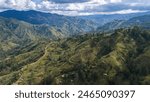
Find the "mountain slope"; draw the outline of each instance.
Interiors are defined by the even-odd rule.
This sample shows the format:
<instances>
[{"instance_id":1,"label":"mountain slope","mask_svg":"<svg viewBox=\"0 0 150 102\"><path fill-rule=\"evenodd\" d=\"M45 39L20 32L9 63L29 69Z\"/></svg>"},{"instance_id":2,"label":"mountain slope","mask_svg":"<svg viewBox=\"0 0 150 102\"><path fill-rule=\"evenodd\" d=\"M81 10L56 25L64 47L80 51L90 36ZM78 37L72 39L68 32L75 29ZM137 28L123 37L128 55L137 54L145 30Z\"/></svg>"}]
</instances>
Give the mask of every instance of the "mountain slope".
<instances>
[{"instance_id":1,"label":"mountain slope","mask_svg":"<svg viewBox=\"0 0 150 102\"><path fill-rule=\"evenodd\" d=\"M52 41L47 44L37 44L41 45L42 51L43 53L38 57L34 51L39 51L38 47L33 48L33 50L27 50L21 54L17 53L18 54L12 56L15 56L5 60L1 60L1 72L0 83L3 84L150 84L150 71L149 67L150 49L150 30L143 30L136 27L132 29L120 29L116 30L114 34L102 34L98 33L93 35L87 35L64 39L57 41ZM29 53L32 53L34 59L35 58L34 62L29 63L28 61L19 65L15 65L15 66L11 63L7 65L6 63L20 59L19 63L23 62L29 59L25 58L31 58ZM10 70L10 69L13 65L14 70ZM8 67L8 69L4 70L5 67ZM27 55L29 57L22 57ZM29 47L24 47L27 48Z\"/></svg>"},{"instance_id":2,"label":"mountain slope","mask_svg":"<svg viewBox=\"0 0 150 102\"><path fill-rule=\"evenodd\" d=\"M150 27L150 15L146 15L142 16L136 17L130 19L122 24L124 25L122 26L136 26L134 25L139 26L145 29L149 29Z\"/></svg>"},{"instance_id":3,"label":"mountain slope","mask_svg":"<svg viewBox=\"0 0 150 102\"><path fill-rule=\"evenodd\" d=\"M52 39L56 37L57 35L51 32L54 32L55 28L54 27L50 27L46 25L34 25L24 22L13 19L9 19L1 17L0 18L0 23L1 38L4 39L4 38L2 37L7 37L7 38L5 38L6 41L8 37L10 36L12 36L10 37L14 36L18 37L22 42L22 39L27 39L27 38L31 40L35 40L36 38L34 37L45 38L43 37L47 38L51 38ZM59 35L58 35L58 36L62 37Z\"/></svg>"},{"instance_id":4,"label":"mountain slope","mask_svg":"<svg viewBox=\"0 0 150 102\"><path fill-rule=\"evenodd\" d=\"M121 28L126 28L131 27L138 26L145 29L149 29L150 27L150 15L146 15L142 16L134 17L128 20L115 20L111 22L104 24L104 25L97 28L98 31L110 31Z\"/></svg>"},{"instance_id":5,"label":"mountain slope","mask_svg":"<svg viewBox=\"0 0 150 102\"><path fill-rule=\"evenodd\" d=\"M27 43L35 42L39 42L43 40L54 40L59 39L65 37L65 35L61 33L63 32L57 31L54 27L50 27L46 25L34 25L21 21L20 21L13 19L9 19L1 17L0 18L0 59L2 59L8 51L14 49L14 48L23 46L29 44Z\"/></svg>"},{"instance_id":6,"label":"mountain slope","mask_svg":"<svg viewBox=\"0 0 150 102\"><path fill-rule=\"evenodd\" d=\"M48 24L46 25L52 26L56 28L62 32L64 33L62 34L70 35L77 34L83 32L87 32L92 30L95 29L95 24L93 22L86 20L81 19L74 17L69 17L61 15L46 13L36 11L30 10L32 11L21 11L9 10L7 11L2 12L1 11L0 16L8 18L12 18L20 20L33 24Z\"/></svg>"},{"instance_id":7,"label":"mountain slope","mask_svg":"<svg viewBox=\"0 0 150 102\"><path fill-rule=\"evenodd\" d=\"M150 12L145 12L141 13L137 13L125 14L117 14L103 15L98 15L84 16L78 17L86 20L90 20L97 23L99 26L103 26L103 25L113 21L116 20L128 20L132 18L141 16L148 15L150 14Z\"/></svg>"}]
</instances>

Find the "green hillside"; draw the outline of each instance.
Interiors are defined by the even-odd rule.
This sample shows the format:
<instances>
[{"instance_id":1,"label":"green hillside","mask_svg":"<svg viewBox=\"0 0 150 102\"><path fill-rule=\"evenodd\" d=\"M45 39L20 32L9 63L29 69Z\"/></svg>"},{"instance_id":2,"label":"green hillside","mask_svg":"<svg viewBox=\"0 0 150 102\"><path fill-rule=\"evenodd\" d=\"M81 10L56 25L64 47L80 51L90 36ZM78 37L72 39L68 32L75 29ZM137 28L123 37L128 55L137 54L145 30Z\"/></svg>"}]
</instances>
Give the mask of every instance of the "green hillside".
<instances>
[{"instance_id":1,"label":"green hillside","mask_svg":"<svg viewBox=\"0 0 150 102\"><path fill-rule=\"evenodd\" d=\"M114 33L110 34L104 33L100 33L90 34L79 36L50 41L40 40L28 43L23 46L15 47L7 52L7 54L0 61L0 84L70 84L108 84L150 84L150 34L150 30L145 30L135 27L131 29L117 29Z\"/></svg>"},{"instance_id":2,"label":"green hillside","mask_svg":"<svg viewBox=\"0 0 150 102\"><path fill-rule=\"evenodd\" d=\"M4 51L8 51L12 49L17 47L22 46L25 44L27 44L31 42L38 42L38 41L43 39L44 40L52 40L61 38L65 37L65 35L61 33L63 32L57 30L53 27L50 27L46 25L34 25L24 22L12 19L8 19L0 17L0 53L3 53ZM3 56L3 54L0 54L0 56Z\"/></svg>"}]
</instances>

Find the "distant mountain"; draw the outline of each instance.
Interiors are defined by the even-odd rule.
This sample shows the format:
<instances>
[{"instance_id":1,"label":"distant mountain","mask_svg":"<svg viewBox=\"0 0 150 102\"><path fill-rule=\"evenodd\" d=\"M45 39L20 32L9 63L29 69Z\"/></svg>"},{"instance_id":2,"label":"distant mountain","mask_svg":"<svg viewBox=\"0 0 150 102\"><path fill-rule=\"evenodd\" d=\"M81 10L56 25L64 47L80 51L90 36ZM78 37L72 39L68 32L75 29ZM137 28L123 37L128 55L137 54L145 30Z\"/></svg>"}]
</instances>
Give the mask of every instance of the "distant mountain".
<instances>
[{"instance_id":1,"label":"distant mountain","mask_svg":"<svg viewBox=\"0 0 150 102\"><path fill-rule=\"evenodd\" d=\"M52 26L56 28L62 32L67 35L71 35L75 34L82 33L86 32L91 31L96 27L94 23L92 21L80 19L75 17L69 17L61 15L46 13L30 10L31 11L19 11L13 10L9 10L7 11L2 12L1 11L0 16L7 18L11 18L24 21L32 24L46 24L50 26Z\"/></svg>"},{"instance_id":2,"label":"distant mountain","mask_svg":"<svg viewBox=\"0 0 150 102\"><path fill-rule=\"evenodd\" d=\"M145 12L141 13L137 13L125 14L117 14L103 15L96 15L84 16L78 17L86 20L90 20L96 23L97 23L97 25L101 26L107 23L111 22L115 20L128 20L134 17L142 16L145 15L149 15L150 13L150 12Z\"/></svg>"},{"instance_id":3,"label":"distant mountain","mask_svg":"<svg viewBox=\"0 0 150 102\"><path fill-rule=\"evenodd\" d=\"M145 29L150 29L150 14L145 15L141 16L130 18L132 19L126 20L115 20L111 22L104 24L104 25L97 28L97 31L109 31L114 30L120 28L126 28L136 26L138 26Z\"/></svg>"},{"instance_id":4,"label":"distant mountain","mask_svg":"<svg viewBox=\"0 0 150 102\"><path fill-rule=\"evenodd\" d=\"M125 21L126 20L114 20L114 21L107 23L102 26L98 27L96 31L105 31L103 32L107 31L105 32L113 30L120 28Z\"/></svg>"},{"instance_id":5,"label":"distant mountain","mask_svg":"<svg viewBox=\"0 0 150 102\"><path fill-rule=\"evenodd\" d=\"M140 16L132 18L126 21L122 24L123 27L130 26L139 26L145 29L150 29L150 14L148 15Z\"/></svg>"}]
</instances>

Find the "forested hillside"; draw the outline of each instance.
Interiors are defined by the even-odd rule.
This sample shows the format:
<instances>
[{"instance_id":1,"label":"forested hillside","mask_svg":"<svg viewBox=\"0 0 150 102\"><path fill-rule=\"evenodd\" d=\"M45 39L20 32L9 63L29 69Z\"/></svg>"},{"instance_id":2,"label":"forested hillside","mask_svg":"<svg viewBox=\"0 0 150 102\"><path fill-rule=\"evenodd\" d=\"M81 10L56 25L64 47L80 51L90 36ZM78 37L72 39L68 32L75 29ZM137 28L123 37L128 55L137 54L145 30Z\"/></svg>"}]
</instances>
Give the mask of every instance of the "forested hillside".
<instances>
[{"instance_id":1,"label":"forested hillside","mask_svg":"<svg viewBox=\"0 0 150 102\"><path fill-rule=\"evenodd\" d=\"M21 46L16 46L12 49L8 50L6 55L0 60L0 84L70 84L107 84L105 85L112 84L150 84L150 70L149 65L150 67L150 31L137 27L125 29L118 29L113 32L109 33L91 33L89 34L55 40L48 41L44 40L33 41L25 44ZM5 55L6 51L3 51L1 55Z\"/></svg>"}]
</instances>

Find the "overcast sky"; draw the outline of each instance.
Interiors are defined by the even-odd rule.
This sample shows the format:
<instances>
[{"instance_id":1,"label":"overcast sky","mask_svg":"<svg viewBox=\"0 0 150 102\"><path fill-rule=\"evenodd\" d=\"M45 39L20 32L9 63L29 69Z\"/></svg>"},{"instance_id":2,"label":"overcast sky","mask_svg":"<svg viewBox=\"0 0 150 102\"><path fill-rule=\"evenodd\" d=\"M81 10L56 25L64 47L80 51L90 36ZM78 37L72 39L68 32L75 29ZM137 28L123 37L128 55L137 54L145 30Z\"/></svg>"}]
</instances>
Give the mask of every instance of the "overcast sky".
<instances>
[{"instance_id":1,"label":"overcast sky","mask_svg":"<svg viewBox=\"0 0 150 102\"><path fill-rule=\"evenodd\" d=\"M103 14L123 14L132 13L149 11L150 9L150 0L0 0L0 9L1 11L9 9L24 10L35 10L47 12L61 14L61 15L76 16L86 15Z\"/></svg>"}]
</instances>

